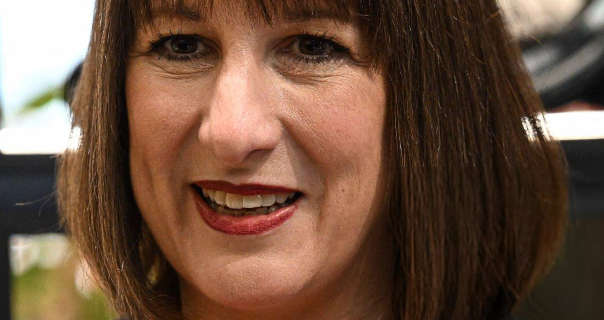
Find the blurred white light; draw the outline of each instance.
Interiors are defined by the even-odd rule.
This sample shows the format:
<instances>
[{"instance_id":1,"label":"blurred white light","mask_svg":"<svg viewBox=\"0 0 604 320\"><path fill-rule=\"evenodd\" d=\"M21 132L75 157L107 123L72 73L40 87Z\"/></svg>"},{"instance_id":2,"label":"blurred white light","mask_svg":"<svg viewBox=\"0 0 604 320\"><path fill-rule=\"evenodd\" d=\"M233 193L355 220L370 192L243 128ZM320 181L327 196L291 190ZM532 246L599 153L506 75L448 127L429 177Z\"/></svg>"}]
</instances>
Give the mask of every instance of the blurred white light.
<instances>
[{"instance_id":1,"label":"blurred white light","mask_svg":"<svg viewBox=\"0 0 604 320\"><path fill-rule=\"evenodd\" d=\"M581 140L604 139L604 111L574 111L572 112L550 113L545 116L546 125L551 136L557 140Z\"/></svg>"},{"instance_id":2,"label":"blurred white light","mask_svg":"<svg viewBox=\"0 0 604 320\"><path fill-rule=\"evenodd\" d=\"M558 140L562 141L569 140L583 140L604 139L604 111L574 111L570 112L565 112L541 114L536 117L537 125L543 129L546 139L551 140ZM534 140L535 134L526 117L523 121L523 125L530 140Z\"/></svg>"},{"instance_id":3,"label":"blurred white light","mask_svg":"<svg viewBox=\"0 0 604 320\"><path fill-rule=\"evenodd\" d=\"M36 244L34 239L28 236L18 235L13 235L10 239L10 264L12 273L17 276L24 273L37 264L40 252L40 248Z\"/></svg>"},{"instance_id":4,"label":"blurred white light","mask_svg":"<svg viewBox=\"0 0 604 320\"><path fill-rule=\"evenodd\" d=\"M26 272L32 268L37 267L48 269L56 268L65 262L70 253L70 243L66 236L62 234L51 234L29 235L12 235L10 238L10 258L11 270L14 275L18 276Z\"/></svg>"},{"instance_id":5,"label":"blurred white light","mask_svg":"<svg viewBox=\"0 0 604 320\"><path fill-rule=\"evenodd\" d=\"M70 243L66 236L62 234L45 234L41 235L37 235L36 241L39 248L40 248L38 260L38 264L41 268L48 269L52 269L57 267L64 263L70 252Z\"/></svg>"},{"instance_id":6,"label":"blurred white light","mask_svg":"<svg viewBox=\"0 0 604 320\"><path fill-rule=\"evenodd\" d=\"M69 132L50 130L43 128L36 129L28 128L5 128L0 131L0 153L5 154L58 154L64 152L69 144Z\"/></svg>"},{"instance_id":7,"label":"blurred white light","mask_svg":"<svg viewBox=\"0 0 604 320\"><path fill-rule=\"evenodd\" d=\"M75 152L79 149L81 141L81 131L80 127L74 127L71 131L69 135L68 141L66 146L66 150Z\"/></svg>"},{"instance_id":8,"label":"blurred white light","mask_svg":"<svg viewBox=\"0 0 604 320\"><path fill-rule=\"evenodd\" d=\"M499 0L497 1L508 23L508 27L512 34L519 38L525 38L544 33L550 34L561 29L577 15L587 2L587 0Z\"/></svg>"},{"instance_id":9,"label":"blurred white light","mask_svg":"<svg viewBox=\"0 0 604 320\"><path fill-rule=\"evenodd\" d=\"M591 6L591 10L586 12L586 16L585 23L587 27L593 30L601 30L604 26L604 1L595 1Z\"/></svg>"},{"instance_id":10,"label":"blurred white light","mask_svg":"<svg viewBox=\"0 0 604 320\"><path fill-rule=\"evenodd\" d=\"M69 110L65 103L57 100L52 102L42 109L23 116L14 126L8 127L0 130L0 153L9 154L56 154L64 152L66 148L72 149L76 149L79 142L79 129L70 133L70 127Z\"/></svg>"}]
</instances>

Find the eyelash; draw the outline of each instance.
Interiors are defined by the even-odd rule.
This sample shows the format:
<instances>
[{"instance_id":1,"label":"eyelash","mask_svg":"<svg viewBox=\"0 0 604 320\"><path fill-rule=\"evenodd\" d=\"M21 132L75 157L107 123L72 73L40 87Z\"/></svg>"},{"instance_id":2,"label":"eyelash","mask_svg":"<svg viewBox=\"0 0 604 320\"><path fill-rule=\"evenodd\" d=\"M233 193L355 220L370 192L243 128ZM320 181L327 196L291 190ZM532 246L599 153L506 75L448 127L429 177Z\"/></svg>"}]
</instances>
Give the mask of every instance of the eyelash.
<instances>
[{"instance_id":1,"label":"eyelash","mask_svg":"<svg viewBox=\"0 0 604 320\"><path fill-rule=\"evenodd\" d=\"M326 34L305 32L291 37L287 47L281 51L285 53L289 53L289 59L296 63L315 65L319 65L328 62L341 60L343 58L350 57L350 50L344 46L340 45L336 39ZM197 35L189 34L175 34L171 33L168 35L159 35L157 40L152 42L149 53L157 55L158 59L164 58L170 61L181 62L191 62L197 59L204 58L208 53L198 52L190 54L173 54L165 46L168 41L179 38L185 38L194 39L210 50L215 50L212 45L207 43L205 39ZM301 55L292 53L291 46L296 42L305 39L316 39L325 42L331 49L329 56L315 56Z\"/></svg>"},{"instance_id":2,"label":"eyelash","mask_svg":"<svg viewBox=\"0 0 604 320\"><path fill-rule=\"evenodd\" d=\"M331 61L340 60L345 57L350 56L350 50L347 48L339 44L335 38L323 33L324 34L312 33L308 33L304 32L304 33L294 36L294 41L299 41L303 38L317 39L326 42L333 50L330 56L309 56L291 55L291 57L294 61L308 64L319 64L326 63ZM289 45L293 44L293 42Z\"/></svg>"},{"instance_id":3,"label":"eyelash","mask_svg":"<svg viewBox=\"0 0 604 320\"><path fill-rule=\"evenodd\" d=\"M170 61L183 62L189 62L194 60L203 58L205 55L201 52L197 52L192 54L186 55L180 54L172 54L165 46L168 41L177 39L178 37L185 38L192 38L200 42L204 46L211 48L200 36L188 34L174 34L170 33L169 35L162 35L158 36L159 39L151 43L151 47L148 53L157 54L158 59L165 58Z\"/></svg>"}]
</instances>

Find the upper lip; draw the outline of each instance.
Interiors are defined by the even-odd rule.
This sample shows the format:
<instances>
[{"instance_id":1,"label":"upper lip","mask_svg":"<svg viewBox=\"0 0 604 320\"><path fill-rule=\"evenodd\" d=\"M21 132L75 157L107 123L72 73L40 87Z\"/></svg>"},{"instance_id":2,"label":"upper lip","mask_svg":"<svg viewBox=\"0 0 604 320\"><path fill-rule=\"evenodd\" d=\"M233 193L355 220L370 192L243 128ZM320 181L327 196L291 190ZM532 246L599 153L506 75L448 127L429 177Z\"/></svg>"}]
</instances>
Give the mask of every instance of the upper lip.
<instances>
[{"instance_id":1,"label":"upper lip","mask_svg":"<svg viewBox=\"0 0 604 320\"><path fill-rule=\"evenodd\" d=\"M277 186L257 184L253 183L245 184L234 184L226 181L214 180L204 180L200 181L194 182L194 185L206 190L216 190L234 194L247 195L269 194L290 193L300 191L289 188L281 186Z\"/></svg>"}]
</instances>

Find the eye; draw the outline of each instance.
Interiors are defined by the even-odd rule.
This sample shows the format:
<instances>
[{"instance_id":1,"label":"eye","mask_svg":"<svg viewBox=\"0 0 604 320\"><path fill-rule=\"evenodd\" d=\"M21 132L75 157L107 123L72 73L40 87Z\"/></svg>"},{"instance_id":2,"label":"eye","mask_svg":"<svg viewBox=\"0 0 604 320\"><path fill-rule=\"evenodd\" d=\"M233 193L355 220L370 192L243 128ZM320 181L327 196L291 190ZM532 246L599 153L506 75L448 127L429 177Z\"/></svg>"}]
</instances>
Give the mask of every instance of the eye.
<instances>
[{"instance_id":1,"label":"eye","mask_svg":"<svg viewBox=\"0 0 604 320\"><path fill-rule=\"evenodd\" d=\"M296 39L295 43L297 47L297 49L301 54L313 56L325 56L330 54L334 49L334 44L329 40L311 36L301 36Z\"/></svg>"},{"instance_id":2,"label":"eye","mask_svg":"<svg viewBox=\"0 0 604 320\"><path fill-rule=\"evenodd\" d=\"M157 54L161 58L165 58L169 60L193 60L212 55L212 49L204 42L203 38L196 35L172 35L170 36L166 36L153 43L151 51Z\"/></svg>"},{"instance_id":3,"label":"eye","mask_svg":"<svg viewBox=\"0 0 604 320\"><path fill-rule=\"evenodd\" d=\"M320 63L343 58L349 54L349 50L330 39L321 36L309 35L298 35L291 41L288 47L284 51L290 55L295 59L307 63Z\"/></svg>"},{"instance_id":4,"label":"eye","mask_svg":"<svg viewBox=\"0 0 604 320\"><path fill-rule=\"evenodd\" d=\"M176 36L169 39L166 43L167 46L168 44L173 53L180 54L188 54L195 53L198 49L199 45L199 41L193 37L181 36Z\"/></svg>"}]
</instances>

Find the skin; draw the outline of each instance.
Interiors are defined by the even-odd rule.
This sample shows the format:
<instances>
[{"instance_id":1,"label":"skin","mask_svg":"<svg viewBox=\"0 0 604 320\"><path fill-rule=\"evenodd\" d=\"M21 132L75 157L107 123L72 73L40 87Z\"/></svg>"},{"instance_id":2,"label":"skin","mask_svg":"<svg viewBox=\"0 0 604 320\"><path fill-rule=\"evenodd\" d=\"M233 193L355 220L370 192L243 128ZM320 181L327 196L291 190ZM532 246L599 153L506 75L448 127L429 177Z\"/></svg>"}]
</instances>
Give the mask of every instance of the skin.
<instances>
[{"instance_id":1,"label":"skin","mask_svg":"<svg viewBox=\"0 0 604 320\"><path fill-rule=\"evenodd\" d=\"M383 193L382 137L385 112L385 88L382 75L359 62L367 50L356 26L327 19L296 21L277 20L272 26L250 20L238 12L217 6L213 15L204 20L192 21L176 16L157 20L152 28L138 30L126 74L126 93L130 134L130 169L135 199L160 248L179 275L184 319L385 319L390 307L392 250L381 205ZM255 183L288 187L303 192L296 213L281 226L264 234L237 236L220 233L207 226L195 208L190 183L201 180L225 180L236 184ZM174 61L165 56L171 50L150 50L159 35L182 34L197 35L213 46L203 56L184 61ZM351 51L321 64L297 61L293 57L301 55L298 35L309 32L328 36Z\"/></svg>"}]
</instances>

